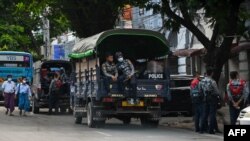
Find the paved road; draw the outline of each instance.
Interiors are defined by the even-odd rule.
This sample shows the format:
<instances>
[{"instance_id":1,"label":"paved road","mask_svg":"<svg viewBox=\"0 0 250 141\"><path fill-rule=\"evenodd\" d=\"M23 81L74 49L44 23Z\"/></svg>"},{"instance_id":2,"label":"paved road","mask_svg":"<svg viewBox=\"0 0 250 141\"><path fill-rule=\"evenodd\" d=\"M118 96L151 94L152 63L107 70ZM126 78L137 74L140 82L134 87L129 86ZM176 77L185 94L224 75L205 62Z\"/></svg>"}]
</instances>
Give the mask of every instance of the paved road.
<instances>
[{"instance_id":1,"label":"paved road","mask_svg":"<svg viewBox=\"0 0 250 141\"><path fill-rule=\"evenodd\" d=\"M117 120L113 119L108 121L106 126L101 129L91 129L86 126L86 124L78 125L74 124L72 115L49 116L45 114L34 115L30 115L27 117L21 117L17 116L11 117L4 115L4 110L0 107L0 141L86 141L106 141L104 140L110 141L111 139L114 141L154 141L152 140L161 141L195 141L193 140L201 141L223 141L223 136L203 134L203 135L187 130L183 129L177 129L164 126L161 125L158 129L142 128L137 120L133 120L132 124L128 126L123 126L121 122Z\"/></svg>"}]
</instances>

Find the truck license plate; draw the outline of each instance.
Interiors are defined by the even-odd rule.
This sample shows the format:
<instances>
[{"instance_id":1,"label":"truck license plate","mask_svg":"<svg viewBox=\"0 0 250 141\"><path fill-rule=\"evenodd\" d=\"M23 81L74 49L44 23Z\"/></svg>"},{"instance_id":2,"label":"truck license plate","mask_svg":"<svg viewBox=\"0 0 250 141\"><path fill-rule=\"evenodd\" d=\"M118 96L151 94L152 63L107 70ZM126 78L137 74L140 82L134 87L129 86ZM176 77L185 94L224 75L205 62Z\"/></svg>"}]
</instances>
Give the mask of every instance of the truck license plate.
<instances>
[{"instance_id":1,"label":"truck license plate","mask_svg":"<svg viewBox=\"0 0 250 141\"><path fill-rule=\"evenodd\" d=\"M144 102L142 101L140 101L140 102L136 104L131 104L127 102L129 101L122 101L122 107L133 107L131 106L139 107L143 107L144 106Z\"/></svg>"}]
</instances>

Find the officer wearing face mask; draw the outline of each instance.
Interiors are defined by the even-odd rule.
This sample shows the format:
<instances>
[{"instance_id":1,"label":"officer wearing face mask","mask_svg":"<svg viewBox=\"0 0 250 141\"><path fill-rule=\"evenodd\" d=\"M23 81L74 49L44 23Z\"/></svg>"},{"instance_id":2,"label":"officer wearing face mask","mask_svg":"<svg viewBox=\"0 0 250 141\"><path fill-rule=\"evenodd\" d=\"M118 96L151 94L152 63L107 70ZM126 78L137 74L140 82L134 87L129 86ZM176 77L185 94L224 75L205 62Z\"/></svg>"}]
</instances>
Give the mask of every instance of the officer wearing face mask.
<instances>
[{"instance_id":1,"label":"officer wearing face mask","mask_svg":"<svg viewBox=\"0 0 250 141\"><path fill-rule=\"evenodd\" d=\"M26 113L29 112L30 106L30 100L32 95L30 87L27 83L27 79L24 77L23 76L22 81L21 83L17 85L15 94L19 96L19 101L18 105L20 112L19 110L19 115L21 116L23 116L21 115L26 116ZM24 110L24 114L23 112Z\"/></svg>"},{"instance_id":2,"label":"officer wearing face mask","mask_svg":"<svg viewBox=\"0 0 250 141\"><path fill-rule=\"evenodd\" d=\"M116 54L117 62L118 60L117 67L118 71L122 73L121 74L118 78L119 86L119 91L123 93L126 85L130 87L132 91L130 93L130 97L133 97L128 101L132 104L139 100L136 99L137 88L137 84L135 75L134 71L134 67L130 60L128 59L124 59L123 54L121 52L117 52Z\"/></svg>"}]
</instances>

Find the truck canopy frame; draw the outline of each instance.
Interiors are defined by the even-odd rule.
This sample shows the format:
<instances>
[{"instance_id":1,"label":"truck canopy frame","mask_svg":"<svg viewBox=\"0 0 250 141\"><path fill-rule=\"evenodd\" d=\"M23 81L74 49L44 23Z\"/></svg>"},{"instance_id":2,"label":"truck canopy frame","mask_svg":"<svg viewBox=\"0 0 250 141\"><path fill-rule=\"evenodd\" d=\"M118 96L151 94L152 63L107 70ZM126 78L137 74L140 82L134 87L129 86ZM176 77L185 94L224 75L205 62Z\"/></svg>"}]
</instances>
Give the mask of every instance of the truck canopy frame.
<instances>
[{"instance_id":1,"label":"truck canopy frame","mask_svg":"<svg viewBox=\"0 0 250 141\"><path fill-rule=\"evenodd\" d=\"M114 53L118 51L123 52L126 56L127 57L133 59L150 58L154 58L164 56L168 54L169 50L169 46L167 41L164 36L161 33L153 31L148 30L132 29L113 29L115 30L110 30L102 32L93 36L83 39L73 47L73 52L68 56L72 59L81 59L86 58L95 54L97 55L97 57L103 58L105 53L108 52Z\"/></svg>"}]
</instances>

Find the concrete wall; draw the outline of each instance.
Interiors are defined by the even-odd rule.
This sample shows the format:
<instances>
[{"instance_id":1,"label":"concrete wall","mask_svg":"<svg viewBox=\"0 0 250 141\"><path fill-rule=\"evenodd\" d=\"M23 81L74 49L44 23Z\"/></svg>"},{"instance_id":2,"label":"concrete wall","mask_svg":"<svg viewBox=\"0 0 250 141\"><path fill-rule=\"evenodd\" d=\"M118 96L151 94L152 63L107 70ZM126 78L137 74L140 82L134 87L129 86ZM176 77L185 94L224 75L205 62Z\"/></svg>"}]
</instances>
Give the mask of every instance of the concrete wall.
<instances>
[{"instance_id":1,"label":"concrete wall","mask_svg":"<svg viewBox=\"0 0 250 141\"><path fill-rule=\"evenodd\" d=\"M149 10L146 10L146 8L133 7L132 11L133 13L132 27L135 29L145 29L157 31L163 26L162 17L161 19L161 14L155 14L153 13L153 9ZM151 2L157 3L161 1L162 0L152 0Z\"/></svg>"},{"instance_id":2,"label":"concrete wall","mask_svg":"<svg viewBox=\"0 0 250 141\"><path fill-rule=\"evenodd\" d=\"M239 71L241 78L245 79L245 80L249 81L249 67L248 54L247 50L240 52L239 55Z\"/></svg>"}]
</instances>

